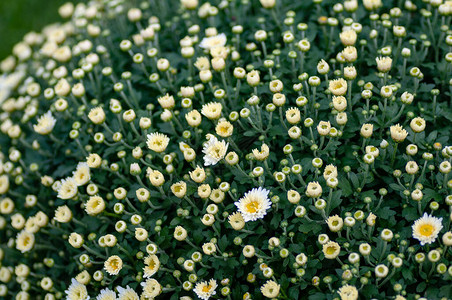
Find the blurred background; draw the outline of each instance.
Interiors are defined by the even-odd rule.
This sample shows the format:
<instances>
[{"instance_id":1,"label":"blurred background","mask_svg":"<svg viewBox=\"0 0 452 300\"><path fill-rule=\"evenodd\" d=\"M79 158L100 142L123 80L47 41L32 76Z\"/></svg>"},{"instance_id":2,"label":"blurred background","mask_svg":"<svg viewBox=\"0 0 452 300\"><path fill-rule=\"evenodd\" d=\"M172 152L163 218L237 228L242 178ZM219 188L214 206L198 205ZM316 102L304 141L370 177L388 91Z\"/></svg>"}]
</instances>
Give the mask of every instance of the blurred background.
<instances>
[{"instance_id":1,"label":"blurred background","mask_svg":"<svg viewBox=\"0 0 452 300\"><path fill-rule=\"evenodd\" d=\"M10 54L13 46L22 39L25 34L30 31L34 31L39 32L44 26L62 20L58 14L58 8L69 0L0 0L0 61L2 60ZM79 1L71 1L74 2L81 2Z\"/></svg>"}]
</instances>

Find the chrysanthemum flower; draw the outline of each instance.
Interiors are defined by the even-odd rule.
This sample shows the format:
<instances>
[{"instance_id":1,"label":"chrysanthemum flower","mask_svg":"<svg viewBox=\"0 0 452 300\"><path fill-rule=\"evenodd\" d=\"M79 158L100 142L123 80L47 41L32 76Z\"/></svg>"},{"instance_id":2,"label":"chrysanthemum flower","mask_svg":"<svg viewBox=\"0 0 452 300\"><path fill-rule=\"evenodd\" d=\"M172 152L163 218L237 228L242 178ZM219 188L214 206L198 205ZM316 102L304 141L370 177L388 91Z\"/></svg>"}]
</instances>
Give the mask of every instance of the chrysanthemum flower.
<instances>
[{"instance_id":1,"label":"chrysanthemum flower","mask_svg":"<svg viewBox=\"0 0 452 300\"><path fill-rule=\"evenodd\" d=\"M151 279L147 279L146 281L141 283L142 288L143 286L143 290L142 297L144 297L146 299L153 299L159 295L162 291L162 288L159 282L156 280L152 278Z\"/></svg>"},{"instance_id":2,"label":"chrysanthemum flower","mask_svg":"<svg viewBox=\"0 0 452 300\"><path fill-rule=\"evenodd\" d=\"M408 133L401 125L397 124L390 127L390 131L391 137L395 142L399 143L404 141L408 134Z\"/></svg>"},{"instance_id":3,"label":"chrysanthemum flower","mask_svg":"<svg viewBox=\"0 0 452 300\"><path fill-rule=\"evenodd\" d=\"M162 108L166 109L170 109L174 108L175 104L175 102L174 97L169 95L170 94L167 94L163 96L158 98L158 101Z\"/></svg>"},{"instance_id":4,"label":"chrysanthemum flower","mask_svg":"<svg viewBox=\"0 0 452 300\"><path fill-rule=\"evenodd\" d=\"M347 83L344 79L340 78L341 79L337 79L329 81L329 89L333 95L338 96L342 96L346 94L347 90Z\"/></svg>"},{"instance_id":5,"label":"chrysanthemum flower","mask_svg":"<svg viewBox=\"0 0 452 300\"><path fill-rule=\"evenodd\" d=\"M65 200L70 199L76 196L78 191L77 187L77 183L74 178L70 177L68 178L61 180L61 184L58 189L58 198L65 199Z\"/></svg>"},{"instance_id":6,"label":"chrysanthemum flower","mask_svg":"<svg viewBox=\"0 0 452 300\"><path fill-rule=\"evenodd\" d=\"M92 168L96 168L100 167L101 163L102 163L102 159L99 155L95 153L91 153L86 159L86 161L89 167Z\"/></svg>"},{"instance_id":7,"label":"chrysanthemum flower","mask_svg":"<svg viewBox=\"0 0 452 300\"><path fill-rule=\"evenodd\" d=\"M267 210L271 207L271 203L269 199L268 200L268 195L270 191L261 187L257 188L254 188L250 191L245 194L240 200L234 203L237 207L239 211L242 215L245 222L252 221L263 218L266 214Z\"/></svg>"},{"instance_id":8,"label":"chrysanthemum flower","mask_svg":"<svg viewBox=\"0 0 452 300\"><path fill-rule=\"evenodd\" d=\"M347 284L338 289L338 293L341 298L341 300L354 300L358 299L358 295L359 295L357 288L354 286L352 286Z\"/></svg>"},{"instance_id":9,"label":"chrysanthemum flower","mask_svg":"<svg viewBox=\"0 0 452 300\"><path fill-rule=\"evenodd\" d=\"M203 158L204 158L204 165L207 166L211 165L215 165L222 159L223 159L226 154L229 143L226 143L223 139L220 143L216 137L212 136L211 136L209 140L205 143L202 151L205 154Z\"/></svg>"},{"instance_id":10,"label":"chrysanthemum flower","mask_svg":"<svg viewBox=\"0 0 452 300\"><path fill-rule=\"evenodd\" d=\"M0 195L5 194L9 189L9 177L6 175L1 175L0 178Z\"/></svg>"},{"instance_id":11,"label":"chrysanthemum flower","mask_svg":"<svg viewBox=\"0 0 452 300\"><path fill-rule=\"evenodd\" d=\"M118 256L116 255L112 255L105 261L104 265L104 269L111 275L117 275L120 271L122 269L123 265L122 259Z\"/></svg>"},{"instance_id":12,"label":"chrysanthemum flower","mask_svg":"<svg viewBox=\"0 0 452 300\"><path fill-rule=\"evenodd\" d=\"M331 164L325 167L323 175L324 179L327 180L329 178L337 178L338 174L337 169L337 167Z\"/></svg>"},{"instance_id":13,"label":"chrysanthemum flower","mask_svg":"<svg viewBox=\"0 0 452 300\"><path fill-rule=\"evenodd\" d=\"M87 270L84 270L75 277L76 280L80 283L85 285L88 284L91 279L91 275L89 274Z\"/></svg>"},{"instance_id":14,"label":"chrysanthemum flower","mask_svg":"<svg viewBox=\"0 0 452 300\"><path fill-rule=\"evenodd\" d=\"M323 253L327 259L335 259L339 254L341 249L338 243L331 241L329 241L329 242L323 245Z\"/></svg>"},{"instance_id":15,"label":"chrysanthemum flower","mask_svg":"<svg viewBox=\"0 0 452 300\"><path fill-rule=\"evenodd\" d=\"M105 121L106 115L105 117L105 113L102 107L96 107L92 109L91 109L88 115L88 118L95 124L101 124Z\"/></svg>"},{"instance_id":16,"label":"chrysanthemum flower","mask_svg":"<svg viewBox=\"0 0 452 300\"><path fill-rule=\"evenodd\" d=\"M163 174L161 172L157 170L153 170L149 168L147 170L147 175L150 181L153 186L161 186L165 181Z\"/></svg>"},{"instance_id":17,"label":"chrysanthemum flower","mask_svg":"<svg viewBox=\"0 0 452 300\"><path fill-rule=\"evenodd\" d=\"M317 182L309 182L306 189L306 195L309 197L316 198L321 196L323 190L322 189L321 185Z\"/></svg>"},{"instance_id":18,"label":"chrysanthemum flower","mask_svg":"<svg viewBox=\"0 0 452 300\"><path fill-rule=\"evenodd\" d=\"M379 71L385 73L390 71L392 64L392 59L389 57L377 57L376 59L377 67Z\"/></svg>"},{"instance_id":19,"label":"chrysanthemum flower","mask_svg":"<svg viewBox=\"0 0 452 300\"><path fill-rule=\"evenodd\" d=\"M326 221L329 228L332 232L337 232L341 230L343 226L343 219L337 215L333 215L335 216L330 216Z\"/></svg>"},{"instance_id":20,"label":"chrysanthemum flower","mask_svg":"<svg viewBox=\"0 0 452 300\"><path fill-rule=\"evenodd\" d=\"M196 127L200 125L202 120L202 117L200 113L196 110L193 110L185 114L185 118L189 126Z\"/></svg>"},{"instance_id":21,"label":"chrysanthemum flower","mask_svg":"<svg viewBox=\"0 0 452 300\"><path fill-rule=\"evenodd\" d=\"M78 186L82 186L86 184L90 181L90 168L87 162L80 162L77 166L76 170L73 173L73 177L76 182L76 183Z\"/></svg>"},{"instance_id":22,"label":"chrysanthemum flower","mask_svg":"<svg viewBox=\"0 0 452 300\"><path fill-rule=\"evenodd\" d=\"M117 287L118 295L118 299L137 300L141 299L140 298L138 294L131 288L128 286L126 286L126 288L121 287Z\"/></svg>"},{"instance_id":23,"label":"chrysanthemum flower","mask_svg":"<svg viewBox=\"0 0 452 300\"><path fill-rule=\"evenodd\" d=\"M210 69L210 62L208 58L206 57L198 57L194 65L199 71L208 70Z\"/></svg>"},{"instance_id":24,"label":"chrysanthemum flower","mask_svg":"<svg viewBox=\"0 0 452 300\"><path fill-rule=\"evenodd\" d=\"M216 294L215 288L216 290L217 286L216 280L212 279L209 282L205 281L197 283L194 289L195 292L200 299L204 300L208 300L211 296Z\"/></svg>"},{"instance_id":25,"label":"chrysanthemum flower","mask_svg":"<svg viewBox=\"0 0 452 300\"><path fill-rule=\"evenodd\" d=\"M177 226L175 229L174 234L174 238L179 241L182 241L186 239L187 237L187 233L186 229L181 226Z\"/></svg>"},{"instance_id":26,"label":"chrysanthemum flower","mask_svg":"<svg viewBox=\"0 0 452 300\"><path fill-rule=\"evenodd\" d=\"M16 240L16 248L23 253L28 252L32 249L35 243L35 237L33 233L28 232L24 230L23 230L17 235Z\"/></svg>"},{"instance_id":27,"label":"chrysanthemum flower","mask_svg":"<svg viewBox=\"0 0 452 300\"><path fill-rule=\"evenodd\" d=\"M223 120L218 123L215 129L217 134L222 137L225 138L231 136L233 132L233 126L229 121Z\"/></svg>"},{"instance_id":28,"label":"chrysanthemum flower","mask_svg":"<svg viewBox=\"0 0 452 300\"><path fill-rule=\"evenodd\" d=\"M94 216L102 212L105 208L105 202L102 197L98 196L91 196L87 202L85 204L85 210L88 215Z\"/></svg>"},{"instance_id":29,"label":"chrysanthemum flower","mask_svg":"<svg viewBox=\"0 0 452 300\"><path fill-rule=\"evenodd\" d=\"M420 219L416 220L412 226L413 234L413 238L419 240L421 245L430 244L434 242L438 236L439 233L443 227L442 224L442 218L437 218L427 214L428 213L424 213L424 215Z\"/></svg>"},{"instance_id":30,"label":"chrysanthemum flower","mask_svg":"<svg viewBox=\"0 0 452 300\"><path fill-rule=\"evenodd\" d=\"M96 296L96 300L116 300L116 293L113 291L107 288L106 288L102 290L101 290L97 297Z\"/></svg>"},{"instance_id":31,"label":"chrysanthemum flower","mask_svg":"<svg viewBox=\"0 0 452 300\"><path fill-rule=\"evenodd\" d=\"M74 278L72 278L70 287L64 292L68 295L66 299L71 300L86 300L90 299L90 298L87 291L86 286L80 283Z\"/></svg>"},{"instance_id":32,"label":"chrysanthemum flower","mask_svg":"<svg viewBox=\"0 0 452 300\"><path fill-rule=\"evenodd\" d=\"M206 255L210 255L216 252L217 249L216 248L215 244L214 244L210 242L203 244L202 249L203 251Z\"/></svg>"},{"instance_id":33,"label":"chrysanthemum flower","mask_svg":"<svg viewBox=\"0 0 452 300\"><path fill-rule=\"evenodd\" d=\"M380 264L376 266L374 270L375 274L378 278L383 278L387 276L389 271L389 270L387 266L383 264Z\"/></svg>"},{"instance_id":34,"label":"chrysanthemum flower","mask_svg":"<svg viewBox=\"0 0 452 300\"><path fill-rule=\"evenodd\" d=\"M270 151L268 145L264 144L262 144L260 152L258 149L254 149L253 148L252 153L256 160L262 161L268 158Z\"/></svg>"},{"instance_id":35,"label":"chrysanthemum flower","mask_svg":"<svg viewBox=\"0 0 452 300\"><path fill-rule=\"evenodd\" d=\"M171 190L174 195L179 198L183 198L185 195L187 190L187 186L185 182L184 181L180 181L178 182L177 182L172 185L171 186Z\"/></svg>"},{"instance_id":36,"label":"chrysanthemum flower","mask_svg":"<svg viewBox=\"0 0 452 300\"><path fill-rule=\"evenodd\" d=\"M160 265L160 262L158 258L155 254L153 254L148 256L144 259L144 261L145 265L143 269L144 272L143 277L144 278L150 277L154 275L159 269Z\"/></svg>"},{"instance_id":37,"label":"chrysanthemum flower","mask_svg":"<svg viewBox=\"0 0 452 300\"><path fill-rule=\"evenodd\" d=\"M33 127L34 131L42 135L46 135L51 133L56 123L56 120L52 115L51 111L48 111L48 112L41 116L38 120L38 124L34 125Z\"/></svg>"},{"instance_id":38,"label":"chrysanthemum flower","mask_svg":"<svg viewBox=\"0 0 452 300\"><path fill-rule=\"evenodd\" d=\"M201 114L211 120L215 120L219 118L221 116L222 108L222 104L218 102L209 102L211 103L204 104L202 107Z\"/></svg>"},{"instance_id":39,"label":"chrysanthemum flower","mask_svg":"<svg viewBox=\"0 0 452 300\"><path fill-rule=\"evenodd\" d=\"M201 183L205 180L206 176L204 169L198 166L193 171L189 172L190 176L190 177L193 181L197 183Z\"/></svg>"},{"instance_id":40,"label":"chrysanthemum flower","mask_svg":"<svg viewBox=\"0 0 452 300\"><path fill-rule=\"evenodd\" d=\"M269 280L262 286L260 290L264 296L271 299L275 298L279 295L280 289L280 285L274 281L273 280Z\"/></svg>"},{"instance_id":41,"label":"chrysanthemum flower","mask_svg":"<svg viewBox=\"0 0 452 300\"><path fill-rule=\"evenodd\" d=\"M210 50L211 49L217 47L222 47L226 45L227 39L225 34L223 33L219 34L214 36L208 37L203 38L199 45L201 48Z\"/></svg>"},{"instance_id":42,"label":"chrysanthemum flower","mask_svg":"<svg viewBox=\"0 0 452 300\"><path fill-rule=\"evenodd\" d=\"M166 150L170 140L165 134L157 133L152 133L147 135L147 145L149 149L154 151L160 153Z\"/></svg>"},{"instance_id":43,"label":"chrysanthemum flower","mask_svg":"<svg viewBox=\"0 0 452 300\"><path fill-rule=\"evenodd\" d=\"M241 213L237 212L234 213L230 215L229 214L228 220L233 229L238 230L239 230L243 229L245 225L245 221Z\"/></svg>"}]
</instances>

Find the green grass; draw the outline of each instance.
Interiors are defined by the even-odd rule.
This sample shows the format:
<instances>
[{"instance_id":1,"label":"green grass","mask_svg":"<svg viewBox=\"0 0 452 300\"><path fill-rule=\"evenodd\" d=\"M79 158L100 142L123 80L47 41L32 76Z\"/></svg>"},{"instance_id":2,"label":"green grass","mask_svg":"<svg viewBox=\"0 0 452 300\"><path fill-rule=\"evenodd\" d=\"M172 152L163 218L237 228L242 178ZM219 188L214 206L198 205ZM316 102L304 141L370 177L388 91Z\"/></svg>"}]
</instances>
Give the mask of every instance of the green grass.
<instances>
[{"instance_id":1,"label":"green grass","mask_svg":"<svg viewBox=\"0 0 452 300\"><path fill-rule=\"evenodd\" d=\"M39 32L44 26L61 20L58 14L58 8L69 0L2 0L0 3L0 36L1 40L0 47L0 61L10 54L13 46L22 39L27 32L34 31Z\"/></svg>"}]
</instances>

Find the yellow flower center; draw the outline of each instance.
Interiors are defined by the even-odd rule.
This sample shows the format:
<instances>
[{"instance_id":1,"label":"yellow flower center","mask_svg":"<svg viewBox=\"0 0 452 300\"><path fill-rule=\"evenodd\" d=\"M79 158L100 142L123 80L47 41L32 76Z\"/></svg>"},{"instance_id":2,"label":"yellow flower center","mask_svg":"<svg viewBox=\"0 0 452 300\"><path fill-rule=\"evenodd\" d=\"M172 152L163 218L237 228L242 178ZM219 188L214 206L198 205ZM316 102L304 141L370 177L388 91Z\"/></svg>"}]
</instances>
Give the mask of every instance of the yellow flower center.
<instances>
[{"instance_id":1,"label":"yellow flower center","mask_svg":"<svg viewBox=\"0 0 452 300\"><path fill-rule=\"evenodd\" d=\"M334 248L336 247L331 246L329 247L327 247L326 252L329 256L330 255L334 254L336 249Z\"/></svg>"},{"instance_id":2,"label":"yellow flower center","mask_svg":"<svg viewBox=\"0 0 452 300\"><path fill-rule=\"evenodd\" d=\"M256 213L256 211L257 211L259 207L259 203L256 201L250 201L249 203L245 205L246 211L250 213Z\"/></svg>"},{"instance_id":3,"label":"yellow flower center","mask_svg":"<svg viewBox=\"0 0 452 300\"><path fill-rule=\"evenodd\" d=\"M434 229L433 225L429 224L424 224L420 226L419 230L419 234L427 237L432 235L434 230Z\"/></svg>"},{"instance_id":4,"label":"yellow flower center","mask_svg":"<svg viewBox=\"0 0 452 300\"><path fill-rule=\"evenodd\" d=\"M220 145L215 145L214 151L218 159L221 155L221 149Z\"/></svg>"},{"instance_id":5,"label":"yellow flower center","mask_svg":"<svg viewBox=\"0 0 452 300\"><path fill-rule=\"evenodd\" d=\"M339 82L338 82L334 84L333 87L335 89L341 89L342 88L342 84Z\"/></svg>"},{"instance_id":6,"label":"yellow flower center","mask_svg":"<svg viewBox=\"0 0 452 300\"><path fill-rule=\"evenodd\" d=\"M154 269L156 266L155 262L156 261L152 260L149 262L149 266L148 264L149 269L154 270Z\"/></svg>"},{"instance_id":7,"label":"yellow flower center","mask_svg":"<svg viewBox=\"0 0 452 300\"><path fill-rule=\"evenodd\" d=\"M223 134L227 134L228 132L228 127L224 126L223 126L219 128L221 133Z\"/></svg>"},{"instance_id":8,"label":"yellow flower center","mask_svg":"<svg viewBox=\"0 0 452 300\"><path fill-rule=\"evenodd\" d=\"M202 288L202 291L206 293L210 292L211 287L210 284L205 286Z\"/></svg>"},{"instance_id":9,"label":"yellow flower center","mask_svg":"<svg viewBox=\"0 0 452 300\"><path fill-rule=\"evenodd\" d=\"M117 270L119 267L119 262L116 260L112 260L110 264L110 266L113 268L111 269Z\"/></svg>"}]
</instances>

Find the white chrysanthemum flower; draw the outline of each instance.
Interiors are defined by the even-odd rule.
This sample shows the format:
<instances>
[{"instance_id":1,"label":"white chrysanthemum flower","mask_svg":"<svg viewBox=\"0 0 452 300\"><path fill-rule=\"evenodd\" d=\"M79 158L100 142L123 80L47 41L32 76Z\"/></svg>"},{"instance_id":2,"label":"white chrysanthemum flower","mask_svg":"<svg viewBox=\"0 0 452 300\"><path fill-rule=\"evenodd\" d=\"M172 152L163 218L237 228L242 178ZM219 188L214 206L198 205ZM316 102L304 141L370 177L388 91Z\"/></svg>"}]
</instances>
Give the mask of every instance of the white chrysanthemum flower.
<instances>
[{"instance_id":1,"label":"white chrysanthemum flower","mask_svg":"<svg viewBox=\"0 0 452 300\"><path fill-rule=\"evenodd\" d=\"M106 288L102 290L101 290L99 295L96 298L96 300L116 300L116 293L113 291L107 288Z\"/></svg>"},{"instance_id":2,"label":"white chrysanthemum flower","mask_svg":"<svg viewBox=\"0 0 452 300\"><path fill-rule=\"evenodd\" d=\"M87 202L85 204L85 210L87 214L93 216L97 215L103 211L105 211L104 210L106 206L105 202L102 197L98 196L91 196Z\"/></svg>"},{"instance_id":3,"label":"white chrysanthemum flower","mask_svg":"<svg viewBox=\"0 0 452 300\"><path fill-rule=\"evenodd\" d=\"M9 189L9 178L6 174L0 176L0 195L5 194Z\"/></svg>"},{"instance_id":4,"label":"white chrysanthemum flower","mask_svg":"<svg viewBox=\"0 0 452 300\"><path fill-rule=\"evenodd\" d=\"M148 148L156 152L160 153L166 150L170 140L165 134L157 133L152 133L147 135L147 144Z\"/></svg>"},{"instance_id":5,"label":"white chrysanthemum flower","mask_svg":"<svg viewBox=\"0 0 452 300\"><path fill-rule=\"evenodd\" d=\"M70 199L76 196L78 191L77 187L77 183L75 179L71 177L68 178L64 179L63 179L58 189L58 198L65 199L65 200Z\"/></svg>"},{"instance_id":6,"label":"white chrysanthemum flower","mask_svg":"<svg viewBox=\"0 0 452 300\"><path fill-rule=\"evenodd\" d=\"M118 299L123 300L138 300L140 299L138 295L133 289L128 286L125 288L119 286L118 288L117 286L118 295Z\"/></svg>"},{"instance_id":7,"label":"white chrysanthemum flower","mask_svg":"<svg viewBox=\"0 0 452 300\"><path fill-rule=\"evenodd\" d=\"M194 289L195 292L199 298L204 300L208 300L211 296L216 294L215 290L217 286L216 280L212 279L207 283L206 281L197 283Z\"/></svg>"},{"instance_id":8,"label":"white chrysanthemum flower","mask_svg":"<svg viewBox=\"0 0 452 300\"><path fill-rule=\"evenodd\" d=\"M86 184L90 181L90 168L87 162L80 162L77 166L76 170L73 173L73 178L76 182L77 186L82 186Z\"/></svg>"},{"instance_id":9,"label":"white chrysanthemum flower","mask_svg":"<svg viewBox=\"0 0 452 300\"><path fill-rule=\"evenodd\" d=\"M117 275L120 271L122 269L123 265L122 259L118 256L116 255L112 255L105 261L104 265L104 269L111 275Z\"/></svg>"},{"instance_id":10,"label":"white chrysanthemum flower","mask_svg":"<svg viewBox=\"0 0 452 300\"><path fill-rule=\"evenodd\" d=\"M226 45L227 39L225 34L223 33L219 34L214 36L208 37L203 38L203 39L199 45L201 48L210 50L210 49L218 47L223 47Z\"/></svg>"},{"instance_id":11,"label":"white chrysanthemum flower","mask_svg":"<svg viewBox=\"0 0 452 300\"><path fill-rule=\"evenodd\" d=\"M278 297L280 290L280 285L276 282L272 280L268 280L264 285L262 285L260 289L262 294L267 298L271 298L272 299Z\"/></svg>"},{"instance_id":12,"label":"white chrysanthemum flower","mask_svg":"<svg viewBox=\"0 0 452 300\"><path fill-rule=\"evenodd\" d=\"M26 231L27 230L23 230L17 235L16 240L16 249L18 249L22 253L29 252L34 246L35 242L35 238L34 234Z\"/></svg>"},{"instance_id":13,"label":"white chrysanthemum flower","mask_svg":"<svg viewBox=\"0 0 452 300\"><path fill-rule=\"evenodd\" d=\"M357 288L354 286L352 286L347 284L338 289L338 294L340 295L341 299L342 300L354 300L358 299L359 294Z\"/></svg>"},{"instance_id":14,"label":"white chrysanthemum flower","mask_svg":"<svg viewBox=\"0 0 452 300\"><path fill-rule=\"evenodd\" d=\"M215 129L217 134L218 135L224 138L231 136L233 132L233 125L228 121L224 120L222 121L220 120Z\"/></svg>"},{"instance_id":15,"label":"white chrysanthemum flower","mask_svg":"<svg viewBox=\"0 0 452 300\"><path fill-rule=\"evenodd\" d=\"M106 116L104 111L102 107L96 107L92 109L91 109L88 115L88 118L95 124L102 124L105 120Z\"/></svg>"},{"instance_id":16,"label":"white chrysanthemum flower","mask_svg":"<svg viewBox=\"0 0 452 300\"><path fill-rule=\"evenodd\" d=\"M46 135L51 133L56 123L56 120L52 115L51 111L48 111L48 112L38 118L38 124L34 125L33 124L34 131L42 135Z\"/></svg>"},{"instance_id":17,"label":"white chrysanthemum flower","mask_svg":"<svg viewBox=\"0 0 452 300\"><path fill-rule=\"evenodd\" d=\"M159 269L160 265L160 262L158 258L155 254L154 254L147 256L144 260L145 265L143 269L144 272L143 277L144 278L152 277Z\"/></svg>"},{"instance_id":18,"label":"white chrysanthemum flower","mask_svg":"<svg viewBox=\"0 0 452 300\"><path fill-rule=\"evenodd\" d=\"M143 297L146 299L153 299L159 295L162 291L162 287L158 281L154 279L148 279L144 282L141 282L141 286L143 287L143 291L142 296Z\"/></svg>"},{"instance_id":19,"label":"white chrysanthemum flower","mask_svg":"<svg viewBox=\"0 0 452 300\"><path fill-rule=\"evenodd\" d=\"M198 57L194 65L199 71L208 70L210 69L210 60L206 57Z\"/></svg>"},{"instance_id":20,"label":"white chrysanthemum flower","mask_svg":"<svg viewBox=\"0 0 452 300\"><path fill-rule=\"evenodd\" d=\"M398 124L390 127L390 131L391 137L395 142L399 143L404 141L408 134L408 132L399 124Z\"/></svg>"},{"instance_id":21,"label":"white chrysanthemum flower","mask_svg":"<svg viewBox=\"0 0 452 300\"><path fill-rule=\"evenodd\" d=\"M266 215L267 210L271 207L271 201L267 198L270 191L260 187L258 188L254 188L250 191L245 194L240 200L234 203L237 207L239 211L242 215L245 222L252 221L262 218Z\"/></svg>"},{"instance_id":22,"label":"white chrysanthemum flower","mask_svg":"<svg viewBox=\"0 0 452 300\"><path fill-rule=\"evenodd\" d=\"M201 114L207 117L208 119L213 120L220 118L222 110L222 104L218 102L209 102L211 103L204 104L202 107Z\"/></svg>"},{"instance_id":23,"label":"white chrysanthemum flower","mask_svg":"<svg viewBox=\"0 0 452 300\"><path fill-rule=\"evenodd\" d=\"M416 220L412 226L413 234L413 238L419 240L421 245L430 244L434 242L438 236L439 233L443 227L442 224L442 218L437 218L427 214L428 213L424 213L424 215L420 219Z\"/></svg>"},{"instance_id":24,"label":"white chrysanthemum flower","mask_svg":"<svg viewBox=\"0 0 452 300\"><path fill-rule=\"evenodd\" d=\"M211 165L215 165L222 159L223 159L226 154L228 147L229 144L227 143L223 140L220 142L216 137L212 136L211 136L209 140L205 144L202 151L205 155L204 156L204 165L207 166Z\"/></svg>"},{"instance_id":25,"label":"white chrysanthemum flower","mask_svg":"<svg viewBox=\"0 0 452 300\"><path fill-rule=\"evenodd\" d=\"M342 96L346 94L347 90L347 83L344 79L340 78L338 79L330 80L329 83L329 89L333 95L338 96Z\"/></svg>"},{"instance_id":26,"label":"white chrysanthemum flower","mask_svg":"<svg viewBox=\"0 0 452 300\"><path fill-rule=\"evenodd\" d=\"M335 242L331 241L328 242L324 244L322 249L323 253L327 259L335 259L340 253L340 251L341 249L339 244Z\"/></svg>"},{"instance_id":27,"label":"white chrysanthemum flower","mask_svg":"<svg viewBox=\"0 0 452 300\"><path fill-rule=\"evenodd\" d=\"M69 222L72 218L72 212L68 206L64 205L65 206L59 206L55 211L54 221L55 220L61 223L65 223Z\"/></svg>"},{"instance_id":28,"label":"white chrysanthemum flower","mask_svg":"<svg viewBox=\"0 0 452 300\"><path fill-rule=\"evenodd\" d=\"M72 278L71 284L67 290L65 292L67 295L66 299L69 300L86 300L90 299L90 295L89 297L86 287L86 286L80 283L74 278Z\"/></svg>"}]
</instances>

